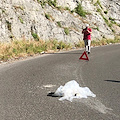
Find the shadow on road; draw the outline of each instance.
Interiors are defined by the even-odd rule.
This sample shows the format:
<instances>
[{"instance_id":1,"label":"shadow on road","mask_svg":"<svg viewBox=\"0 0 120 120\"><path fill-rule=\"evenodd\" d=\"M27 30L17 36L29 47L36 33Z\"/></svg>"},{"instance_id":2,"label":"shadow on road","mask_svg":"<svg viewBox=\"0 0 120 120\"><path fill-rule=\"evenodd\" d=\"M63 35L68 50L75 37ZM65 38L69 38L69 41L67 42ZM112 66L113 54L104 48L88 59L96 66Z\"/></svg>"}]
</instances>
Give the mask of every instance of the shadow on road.
<instances>
[{"instance_id":1,"label":"shadow on road","mask_svg":"<svg viewBox=\"0 0 120 120\"><path fill-rule=\"evenodd\" d=\"M54 94L56 92L50 92L52 93L48 93L47 96L56 97L61 97Z\"/></svg>"},{"instance_id":2,"label":"shadow on road","mask_svg":"<svg viewBox=\"0 0 120 120\"><path fill-rule=\"evenodd\" d=\"M120 81L114 80L103 80L109 82L113 82L120 83Z\"/></svg>"}]
</instances>

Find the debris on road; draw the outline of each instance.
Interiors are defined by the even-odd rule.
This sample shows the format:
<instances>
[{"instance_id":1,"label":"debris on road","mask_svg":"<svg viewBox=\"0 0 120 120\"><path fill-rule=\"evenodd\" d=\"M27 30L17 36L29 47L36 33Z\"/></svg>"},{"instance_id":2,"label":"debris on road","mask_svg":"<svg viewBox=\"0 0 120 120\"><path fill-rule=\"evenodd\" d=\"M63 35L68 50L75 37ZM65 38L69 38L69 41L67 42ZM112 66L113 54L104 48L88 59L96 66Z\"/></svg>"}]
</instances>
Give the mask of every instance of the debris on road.
<instances>
[{"instance_id":1,"label":"debris on road","mask_svg":"<svg viewBox=\"0 0 120 120\"><path fill-rule=\"evenodd\" d=\"M54 96L58 96L62 98L58 99L61 101L66 99L67 100L73 102L71 101L75 98L81 99L82 98L88 98L88 96L95 97L97 96L87 87L80 87L78 83L74 80L72 80L68 82L63 86L60 86L56 91L54 94Z\"/></svg>"}]
</instances>

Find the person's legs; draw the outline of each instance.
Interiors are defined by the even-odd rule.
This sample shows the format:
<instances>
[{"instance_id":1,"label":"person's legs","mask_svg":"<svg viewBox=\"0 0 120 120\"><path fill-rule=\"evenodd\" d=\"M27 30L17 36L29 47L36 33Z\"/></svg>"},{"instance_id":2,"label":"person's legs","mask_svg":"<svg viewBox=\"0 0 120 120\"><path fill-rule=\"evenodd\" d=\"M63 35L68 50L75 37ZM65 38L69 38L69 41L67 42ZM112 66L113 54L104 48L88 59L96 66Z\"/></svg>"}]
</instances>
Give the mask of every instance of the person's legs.
<instances>
[{"instance_id":1,"label":"person's legs","mask_svg":"<svg viewBox=\"0 0 120 120\"><path fill-rule=\"evenodd\" d=\"M88 53L90 53L90 50L91 40L88 40Z\"/></svg>"},{"instance_id":2,"label":"person's legs","mask_svg":"<svg viewBox=\"0 0 120 120\"><path fill-rule=\"evenodd\" d=\"M84 40L85 47L86 53L88 50L88 40Z\"/></svg>"}]
</instances>

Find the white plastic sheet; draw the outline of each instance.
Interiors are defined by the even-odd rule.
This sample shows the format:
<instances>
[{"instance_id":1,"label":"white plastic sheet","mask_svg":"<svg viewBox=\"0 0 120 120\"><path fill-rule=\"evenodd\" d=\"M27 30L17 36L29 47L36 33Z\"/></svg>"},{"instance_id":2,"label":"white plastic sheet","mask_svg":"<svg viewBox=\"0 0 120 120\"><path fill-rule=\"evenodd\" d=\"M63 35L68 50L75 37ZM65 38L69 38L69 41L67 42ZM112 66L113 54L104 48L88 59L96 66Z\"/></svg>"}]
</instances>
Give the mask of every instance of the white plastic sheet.
<instances>
[{"instance_id":1,"label":"white plastic sheet","mask_svg":"<svg viewBox=\"0 0 120 120\"><path fill-rule=\"evenodd\" d=\"M68 82L63 86L61 86L56 90L55 94L56 96L60 96L62 98L58 99L61 101L66 99L67 100L71 101L71 103L73 99L76 98L80 99L81 98L87 98L88 96L95 97L97 96L87 87L80 87L78 83L74 80L72 80Z\"/></svg>"}]
</instances>

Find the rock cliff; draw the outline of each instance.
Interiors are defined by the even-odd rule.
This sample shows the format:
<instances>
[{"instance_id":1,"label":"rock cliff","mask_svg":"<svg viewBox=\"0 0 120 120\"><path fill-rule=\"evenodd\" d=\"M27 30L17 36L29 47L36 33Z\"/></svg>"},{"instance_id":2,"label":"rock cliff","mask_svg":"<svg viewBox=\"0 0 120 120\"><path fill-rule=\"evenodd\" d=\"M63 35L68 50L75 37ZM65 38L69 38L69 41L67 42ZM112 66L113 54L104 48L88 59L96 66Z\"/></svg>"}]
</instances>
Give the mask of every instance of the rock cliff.
<instances>
[{"instance_id":1,"label":"rock cliff","mask_svg":"<svg viewBox=\"0 0 120 120\"><path fill-rule=\"evenodd\" d=\"M83 36L81 32L83 27L84 28L86 23L90 24L90 26L92 29L92 39L95 40L100 40L103 38L110 39L114 39L116 35L120 35L120 4L119 0L1 0L0 3L0 41L9 41L13 39L15 39L19 40L23 38L28 40L29 39L35 39L38 37L43 40L57 39L59 41L69 42L72 43L77 42L82 39ZM79 12L83 12L80 15Z\"/></svg>"}]
</instances>

